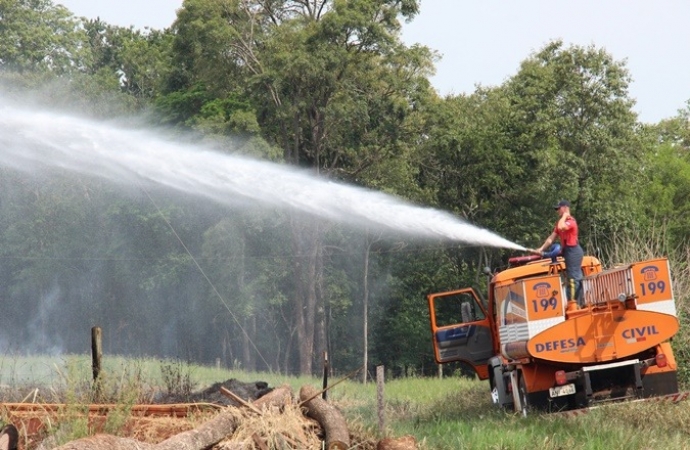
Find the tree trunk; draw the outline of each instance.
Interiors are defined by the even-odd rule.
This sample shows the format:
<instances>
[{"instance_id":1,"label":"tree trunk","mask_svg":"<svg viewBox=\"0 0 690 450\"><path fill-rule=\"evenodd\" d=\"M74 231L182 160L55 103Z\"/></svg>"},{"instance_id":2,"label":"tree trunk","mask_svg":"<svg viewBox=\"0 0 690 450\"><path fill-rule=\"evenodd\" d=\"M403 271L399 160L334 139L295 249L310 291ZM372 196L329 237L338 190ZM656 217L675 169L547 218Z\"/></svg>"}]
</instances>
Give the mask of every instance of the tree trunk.
<instances>
[{"instance_id":1,"label":"tree trunk","mask_svg":"<svg viewBox=\"0 0 690 450\"><path fill-rule=\"evenodd\" d=\"M293 216L291 221L293 254L295 255L293 268L294 288L294 307L293 311L294 315L294 322L297 334L297 350L300 374L305 374L305 370L309 369L306 375L310 374L310 368L303 359L304 353L309 350L310 344L306 342L307 336L305 332L306 324L306 320L304 312L306 305L303 270L304 272L304 258L302 254L303 248L301 236L302 232L299 225L301 221Z\"/></svg>"},{"instance_id":2,"label":"tree trunk","mask_svg":"<svg viewBox=\"0 0 690 450\"><path fill-rule=\"evenodd\" d=\"M255 370L253 352L251 347L256 336L254 335L255 328L250 326L253 317L244 316L242 320L242 330L243 330L241 343L242 347L242 368L250 372ZM246 254L246 236L243 234L240 244L239 254L240 260L240 266L237 277L237 284L239 292L245 292ZM247 299L242 299L242 301L247 301Z\"/></svg>"},{"instance_id":3,"label":"tree trunk","mask_svg":"<svg viewBox=\"0 0 690 450\"><path fill-rule=\"evenodd\" d=\"M349 432L346 422L344 418L338 409L318 396L319 391L309 385L305 385L300 390L300 400L303 401L312 398L305 403L307 410L307 415L316 420L324 428L325 436L326 450L346 450L350 448L350 443Z\"/></svg>"},{"instance_id":4,"label":"tree trunk","mask_svg":"<svg viewBox=\"0 0 690 450\"><path fill-rule=\"evenodd\" d=\"M327 302L322 289L323 271L323 249L321 240L319 240L316 254L315 275L315 294L316 304L318 305L315 329L315 343L313 355L318 367L322 367L323 361L323 356L327 349L327 336L328 332L327 325Z\"/></svg>"},{"instance_id":5,"label":"tree trunk","mask_svg":"<svg viewBox=\"0 0 690 450\"><path fill-rule=\"evenodd\" d=\"M294 304L295 324L297 328L297 343L300 375L312 376L312 368L314 348L316 303L317 265L317 259L321 242L319 223L312 218L310 223L297 217L293 217L292 224L293 249L296 256L295 261L295 295Z\"/></svg>"},{"instance_id":6,"label":"tree trunk","mask_svg":"<svg viewBox=\"0 0 690 450\"><path fill-rule=\"evenodd\" d=\"M366 384L368 375L368 321L369 299L369 287L368 282L369 278L371 247L381 239L379 235L372 237L368 231L366 239L363 258L363 366L364 368L362 376L363 383Z\"/></svg>"},{"instance_id":7,"label":"tree trunk","mask_svg":"<svg viewBox=\"0 0 690 450\"><path fill-rule=\"evenodd\" d=\"M125 449L138 450L155 450L155 444L143 443L133 439L127 438L123 438L110 435L98 434L93 436L80 439L70 442L54 449L55 450L121 450ZM49 447L39 446L39 449L47 449Z\"/></svg>"},{"instance_id":8,"label":"tree trunk","mask_svg":"<svg viewBox=\"0 0 690 450\"><path fill-rule=\"evenodd\" d=\"M367 240L364 253L363 284L363 365L364 369L362 372L362 380L365 386L367 382L368 368L368 313L369 291L368 287L369 267L369 260L371 244L367 236Z\"/></svg>"}]
</instances>

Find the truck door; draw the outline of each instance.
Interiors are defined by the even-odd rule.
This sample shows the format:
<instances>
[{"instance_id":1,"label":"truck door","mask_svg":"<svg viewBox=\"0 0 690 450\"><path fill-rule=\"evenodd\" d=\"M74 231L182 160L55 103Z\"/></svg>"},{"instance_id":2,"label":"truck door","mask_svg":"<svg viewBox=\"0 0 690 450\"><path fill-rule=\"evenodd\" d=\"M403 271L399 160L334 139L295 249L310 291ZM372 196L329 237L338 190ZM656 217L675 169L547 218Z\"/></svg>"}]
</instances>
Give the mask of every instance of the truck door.
<instances>
[{"instance_id":1,"label":"truck door","mask_svg":"<svg viewBox=\"0 0 690 450\"><path fill-rule=\"evenodd\" d=\"M435 357L438 364L456 361L462 361L472 365L481 379L488 378L487 360L494 355L493 337L487 312L473 289L469 288L456 291L428 295L428 299Z\"/></svg>"}]
</instances>

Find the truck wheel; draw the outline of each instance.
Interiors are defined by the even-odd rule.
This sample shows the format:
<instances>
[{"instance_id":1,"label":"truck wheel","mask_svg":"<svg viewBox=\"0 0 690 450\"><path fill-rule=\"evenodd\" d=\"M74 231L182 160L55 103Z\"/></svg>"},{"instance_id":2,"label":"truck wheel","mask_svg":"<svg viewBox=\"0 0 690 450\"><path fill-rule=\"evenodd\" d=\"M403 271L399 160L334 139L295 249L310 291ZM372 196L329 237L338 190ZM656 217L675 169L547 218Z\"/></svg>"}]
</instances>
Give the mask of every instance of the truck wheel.
<instances>
[{"instance_id":1,"label":"truck wheel","mask_svg":"<svg viewBox=\"0 0 690 450\"><path fill-rule=\"evenodd\" d=\"M507 390L505 376L504 377L502 366L494 366L490 380L492 402L499 407L513 410L513 405L512 396L510 396Z\"/></svg>"},{"instance_id":2,"label":"truck wheel","mask_svg":"<svg viewBox=\"0 0 690 450\"><path fill-rule=\"evenodd\" d=\"M499 399L498 392L495 381L495 375L492 374L489 378L490 384L491 396L492 402L495 406L499 404Z\"/></svg>"}]
</instances>

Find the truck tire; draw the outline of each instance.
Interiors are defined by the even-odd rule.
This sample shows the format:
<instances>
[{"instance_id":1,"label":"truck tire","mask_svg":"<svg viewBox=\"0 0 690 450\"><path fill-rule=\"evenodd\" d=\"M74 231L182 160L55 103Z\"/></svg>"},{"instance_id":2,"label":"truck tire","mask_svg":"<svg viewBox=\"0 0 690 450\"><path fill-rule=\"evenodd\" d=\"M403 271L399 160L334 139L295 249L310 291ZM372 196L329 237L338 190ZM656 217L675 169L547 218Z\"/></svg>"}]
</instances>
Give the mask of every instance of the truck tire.
<instances>
[{"instance_id":1,"label":"truck tire","mask_svg":"<svg viewBox=\"0 0 690 450\"><path fill-rule=\"evenodd\" d=\"M502 365L492 367L492 374L490 378L491 394L493 403L497 406L509 410L513 410L513 405L512 396L508 393L505 376L504 375Z\"/></svg>"}]
</instances>

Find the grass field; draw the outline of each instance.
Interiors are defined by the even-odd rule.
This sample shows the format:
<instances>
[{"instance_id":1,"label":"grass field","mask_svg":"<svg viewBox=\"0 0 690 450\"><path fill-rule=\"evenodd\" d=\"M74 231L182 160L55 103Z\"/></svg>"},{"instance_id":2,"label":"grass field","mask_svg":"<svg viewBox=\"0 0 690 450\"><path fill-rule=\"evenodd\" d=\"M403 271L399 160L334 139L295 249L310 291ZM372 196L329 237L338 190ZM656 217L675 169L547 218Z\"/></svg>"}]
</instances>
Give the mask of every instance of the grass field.
<instances>
[{"instance_id":1,"label":"grass field","mask_svg":"<svg viewBox=\"0 0 690 450\"><path fill-rule=\"evenodd\" d=\"M448 378L443 380L435 379L401 379L388 382L385 387L387 409L388 431L394 435L413 434L421 444L420 448L437 450L468 449L647 449L655 448L676 449L690 449L690 401L674 404L655 402L646 402L612 405L592 410L587 414L577 417L561 417L544 414L535 414L526 418L514 413L499 410L492 405L488 393L488 383L475 380ZM350 419L377 424L375 403L371 400L375 395L375 387L348 384L338 392L338 401Z\"/></svg>"},{"instance_id":2,"label":"grass field","mask_svg":"<svg viewBox=\"0 0 690 450\"><path fill-rule=\"evenodd\" d=\"M376 437L414 435L421 450L500 449L690 449L690 401L677 403L645 402L610 405L577 417L564 417L542 414L534 414L525 418L515 413L498 410L491 404L486 382L464 378L406 378L387 381L384 388L385 410L385 431L379 430L376 384L347 380L332 388L327 397L343 412L351 428L358 433ZM265 381L274 387L288 383L296 393L302 385L309 384L319 388L322 380L305 377L285 377L278 374L260 374L189 365L175 361L145 360L129 360L121 358L104 358L104 391L109 401L142 401L152 389L186 389L199 390L213 383L234 378L243 382ZM7 357L0 359L0 382L5 393L3 401L19 401L28 397L37 401L57 401L67 395L74 401L88 402L91 383L91 362L88 356L57 357ZM334 376L331 384L339 380Z\"/></svg>"}]
</instances>

